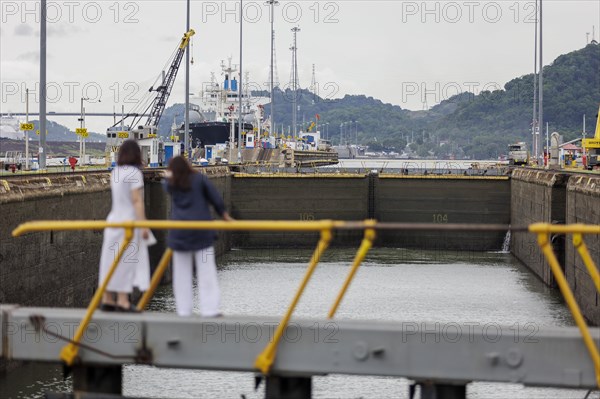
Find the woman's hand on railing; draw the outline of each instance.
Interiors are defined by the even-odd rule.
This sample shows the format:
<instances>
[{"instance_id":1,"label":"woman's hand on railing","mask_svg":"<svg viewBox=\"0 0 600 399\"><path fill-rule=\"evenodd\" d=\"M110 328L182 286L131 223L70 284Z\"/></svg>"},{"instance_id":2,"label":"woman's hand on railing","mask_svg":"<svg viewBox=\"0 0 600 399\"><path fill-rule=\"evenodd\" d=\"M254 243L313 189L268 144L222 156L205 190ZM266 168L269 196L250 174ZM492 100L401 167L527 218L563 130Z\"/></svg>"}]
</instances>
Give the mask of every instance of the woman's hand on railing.
<instances>
[{"instance_id":1,"label":"woman's hand on railing","mask_svg":"<svg viewBox=\"0 0 600 399\"><path fill-rule=\"evenodd\" d=\"M223 220L228 221L235 221L235 219L231 217L228 213L229 212L224 212L222 216Z\"/></svg>"}]
</instances>

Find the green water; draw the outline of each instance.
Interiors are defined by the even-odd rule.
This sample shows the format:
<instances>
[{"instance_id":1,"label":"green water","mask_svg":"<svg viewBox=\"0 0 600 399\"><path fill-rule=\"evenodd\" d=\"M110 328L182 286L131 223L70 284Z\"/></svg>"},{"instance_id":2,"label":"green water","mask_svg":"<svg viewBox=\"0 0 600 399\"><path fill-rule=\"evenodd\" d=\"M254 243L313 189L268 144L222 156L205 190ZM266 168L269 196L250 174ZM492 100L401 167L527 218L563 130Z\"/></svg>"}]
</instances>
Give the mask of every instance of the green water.
<instances>
[{"instance_id":1,"label":"green water","mask_svg":"<svg viewBox=\"0 0 600 399\"><path fill-rule=\"evenodd\" d=\"M572 325L571 317L558 294L550 290L509 254L425 251L387 248L374 248L359 271L337 314L337 319L350 319L444 323L459 322L493 323L500 326L533 325L537 327ZM305 270L310 254L309 250L233 250L220 261L219 279L222 293L222 310L227 315L247 315L280 316L286 308ZM234 373L165 369L136 365L124 367L124 395L159 398L239 398L243 393L248 399L264 397L263 387L255 392L253 375L246 373ZM345 277L355 249L334 249L325 254L294 314L299 317L324 317ZM393 378L341 376L334 375L313 378L313 393L315 398L408 398L408 380ZM69 381L62 382L59 367L30 366L9 374L0 384L0 396L13 398L38 397L46 390L63 391L69 389ZM473 383L468 385L468 396L474 398L583 398L586 392L522 387L514 384ZM174 312L174 302L171 287L160 287L150 307L151 311ZM597 393L590 398L599 398Z\"/></svg>"}]
</instances>

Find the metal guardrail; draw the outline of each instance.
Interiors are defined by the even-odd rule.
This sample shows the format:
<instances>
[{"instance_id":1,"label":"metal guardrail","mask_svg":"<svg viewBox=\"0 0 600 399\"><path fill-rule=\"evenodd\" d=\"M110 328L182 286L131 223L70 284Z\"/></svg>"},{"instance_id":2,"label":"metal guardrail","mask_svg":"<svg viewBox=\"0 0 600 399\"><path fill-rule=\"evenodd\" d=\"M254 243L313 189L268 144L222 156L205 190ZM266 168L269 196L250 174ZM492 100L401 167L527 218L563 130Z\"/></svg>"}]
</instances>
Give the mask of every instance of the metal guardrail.
<instances>
[{"instance_id":1,"label":"metal guardrail","mask_svg":"<svg viewBox=\"0 0 600 399\"><path fill-rule=\"evenodd\" d=\"M293 298L272 339L255 360L255 367L264 374L268 374L274 361L279 343L301 296L311 277L322 255L332 241L332 230L364 230L365 234L350 271L328 314L329 319L333 318L359 267L373 244L376 230L449 231L489 232L494 231L530 232L538 235L538 243L547 260L582 336L583 340L593 362L598 385L600 388L600 354L562 270L551 246L550 234L572 234L574 243L598 291L600 292L600 275L583 240L583 234L600 234L600 225L556 225L541 223L524 226L456 224L382 223L374 220L356 221L336 221L330 220L308 221L192 221L147 220L143 221L112 222L98 221L43 221L29 222L19 225L12 233L15 237L30 232L56 230L101 230L105 228L122 228L126 231L124 240L106 278L97 290L72 340L61 352L61 359L68 365L72 365L77 357L80 341L123 254L130 243L135 228L165 229L274 231L320 232L320 238L301 283ZM137 310L143 310L151 298L165 271L172 255L172 251L167 249L153 275L151 285L137 305Z\"/></svg>"},{"instance_id":2,"label":"metal guardrail","mask_svg":"<svg viewBox=\"0 0 600 399\"><path fill-rule=\"evenodd\" d=\"M583 234L600 234L600 225L593 226L580 224L566 225L555 225L541 223L537 224L532 224L529 228L530 232L537 234L538 238L538 243L549 265L561 292L574 319L592 359L594 365L598 387L600 387L600 353L596 344L592 338L584 318L571 290L557 258L553 251L551 243L551 234L572 234L574 245L581 257L595 285L598 292L600 293L600 276L598 270L591 257L582 237Z\"/></svg>"}]
</instances>

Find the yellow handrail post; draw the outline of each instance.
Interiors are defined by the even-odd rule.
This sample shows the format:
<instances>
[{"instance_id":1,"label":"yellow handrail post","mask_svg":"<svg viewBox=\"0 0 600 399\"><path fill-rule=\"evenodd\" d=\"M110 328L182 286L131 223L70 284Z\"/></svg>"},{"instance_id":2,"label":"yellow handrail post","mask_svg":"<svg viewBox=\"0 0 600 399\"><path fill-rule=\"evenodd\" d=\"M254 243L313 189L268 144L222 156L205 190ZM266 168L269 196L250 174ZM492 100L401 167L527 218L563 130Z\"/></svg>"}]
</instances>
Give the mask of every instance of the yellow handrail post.
<instances>
[{"instance_id":1,"label":"yellow handrail post","mask_svg":"<svg viewBox=\"0 0 600 399\"><path fill-rule=\"evenodd\" d=\"M354 259L352 267L335 301L328 314L328 319L332 319L334 316L359 267L365 258L373 243L376 237L375 231L372 227L376 224L376 220L367 220L364 225L372 228L365 229L364 237Z\"/></svg>"},{"instance_id":2,"label":"yellow handrail post","mask_svg":"<svg viewBox=\"0 0 600 399\"><path fill-rule=\"evenodd\" d=\"M125 227L125 236L118 253L113 262L106 277L100 286L96 291L90 303L87 308L86 313L74 335L72 342L63 347L60 354L60 358L69 366L73 364L79 349L79 343L91 319L94 312L99 305L109 282L113 275L118 265L120 260L130 243L133 237L133 227Z\"/></svg>"},{"instance_id":3,"label":"yellow handrail post","mask_svg":"<svg viewBox=\"0 0 600 399\"><path fill-rule=\"evenodd\" d=\"M155 291L159 284L168 266L172 256L173 252L170 248L167 248L162 257L154 273L149 287L137 304L136 309L139 311L143 311L153 296Z\"/></svg>"},{"instance_id":4,"label":"yellow handrail post","mask_svg":"<svg viewBox=\"0 0 600 399\"><path fill-rule=\"evenodd\" d=\"M583 317L580 309L562 271L559 263L553 251L550 241L550 233L538 232L538 243L544 254L554 275L559 288L576 323L579 329L586 347L590 354L595 369L597 382L600 388L600 353L596 345L591 336L586 323Z\"/></svg>"},{"instance_id":5,"label":"yellow handrail post","mask_svg":"<svg viewBox=\"0 0 600 399\"><path fill-rule=\"evenodd\" d=\"M274 361L278 345L288 324L292 314L318 263L322 255L329 245L331 241L332 237L331 229L325 229L321 231L321 236L316 248L312 256L308 267L304 277L290 305L283 318L279 324L274 334L272 341L269 342L265 348L257 357L255 361L255 367L263 373L267 375Z\"/></svg>"},{"instance_id":6,"label":"yellow handrail post","mask_svg":"<svg viewBox=\"0 0 600 399\"><path fill-rule=\"evenodd\" d=\"M595 286L597 291L600 293L600 274L593 260L590 255L587 247L583 239L582 234L578 233L573 234L573 243L575 247L579 253L586 267Z\"/></svg>"}]
</instances>

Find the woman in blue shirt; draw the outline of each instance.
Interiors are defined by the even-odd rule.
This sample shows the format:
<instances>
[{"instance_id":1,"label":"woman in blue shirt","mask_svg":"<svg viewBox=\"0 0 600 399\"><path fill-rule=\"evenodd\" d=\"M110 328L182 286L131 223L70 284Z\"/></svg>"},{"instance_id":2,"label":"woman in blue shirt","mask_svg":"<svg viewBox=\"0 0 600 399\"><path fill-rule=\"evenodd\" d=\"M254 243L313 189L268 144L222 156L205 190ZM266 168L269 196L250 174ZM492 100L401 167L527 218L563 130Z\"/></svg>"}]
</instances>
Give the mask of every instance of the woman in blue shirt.
<instances>
[{"instance_id":1,"label":"woman in blue shirt","mask_svg":"<svg viewBox=\"0 0 600 399\"><path fill-rule=\"evenodd\" d=\"M203 230L169 230L167 242L169 248L173 249L173 287L177 311L180 316L191 316L193 306L192 264L195 260L199 291L199 302L201 316L214 317L220 316L219 306L220 296L213 243L216 235L215 231ZM209 205L225 220L232 220L226 211L222 197L206 176L195 172L187 160L180 155L171 159L168 166L167 178L164 184L165 190L171 195L171 219L187 221L212 220Z\"/></svg>"}]
</instances>

